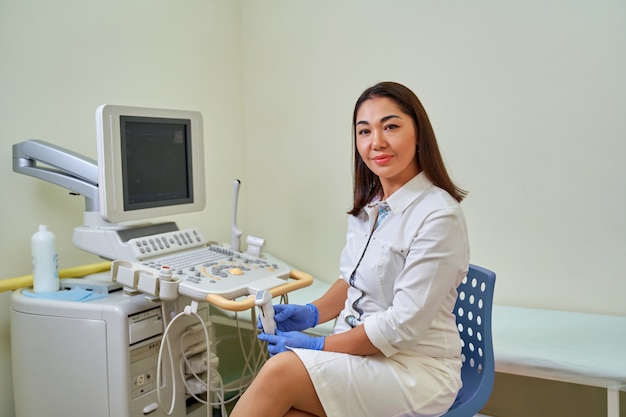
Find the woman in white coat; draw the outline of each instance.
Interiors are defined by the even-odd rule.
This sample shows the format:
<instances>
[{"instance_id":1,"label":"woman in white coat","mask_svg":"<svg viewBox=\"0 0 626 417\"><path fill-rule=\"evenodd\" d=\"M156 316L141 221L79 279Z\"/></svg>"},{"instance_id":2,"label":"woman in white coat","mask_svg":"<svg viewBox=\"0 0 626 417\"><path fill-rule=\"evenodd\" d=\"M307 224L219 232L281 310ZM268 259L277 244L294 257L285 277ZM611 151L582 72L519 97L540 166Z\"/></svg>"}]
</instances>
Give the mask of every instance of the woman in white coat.
<instances>
[{"instance_id":1,"label":"woman in white coat","mask_svg":"<svg viewBox=\"0 0 626 417\"><path fill-rule=\"evenodd\" d=\"M465 219L459 204L466 193L452 182L445 168L430 121L420 101L410 89L398 83L384 82L367 89L358 99L353 113L354 169L354 199L348 222L347 240L340 259L340 277L322 297L306 305L275 305L276 335L260 334L259 339L266 341L271 356L233 410L232 417L312 416L351 417L439 416L451 406L460 387L461 343L452 311L457 297L456 288L468 271L469 249ZM301 331L330 320L335 320L333 334L326 337L312 337Z\"/></svg>"}]
</instances>

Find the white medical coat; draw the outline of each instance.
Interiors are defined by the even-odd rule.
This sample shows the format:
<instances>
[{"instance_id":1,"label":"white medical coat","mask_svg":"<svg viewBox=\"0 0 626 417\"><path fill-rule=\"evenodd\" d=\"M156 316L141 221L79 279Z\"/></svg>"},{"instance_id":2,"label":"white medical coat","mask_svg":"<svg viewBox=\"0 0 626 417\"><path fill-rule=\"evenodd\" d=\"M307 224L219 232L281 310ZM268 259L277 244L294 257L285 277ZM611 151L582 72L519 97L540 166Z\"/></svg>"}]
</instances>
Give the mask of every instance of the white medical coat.
<instances>
[{"instance_id":1,"label":"white medical coat","mask_svg":"<svg viewBox=\"0 0 626 417\"><path fill-rule=\"evenodd\" d=\"M359 297L364 296L358 305L364 312L361 318L370 341L387 357L399 352L409 350L437 358L451 358L460 356L461 345L453 311L457 296L456 288L467 273L469 262L469 246L465 219L459 204L445 191L433 185L423 171L385 200L392 211L372 234L378 211L378 204L374 203L366 207L359 217L350 216L348 225L347 242L340 259L341 277L348 282L366 246L366 251L356 271L355 287L350 287L344 309L336 323L334 332L338 333L351 329L344 318L349 315L360 316L351 306Z\"/></svg>"},{"instance_id":2,"label":"white medical coat","mask_svg":"<svg viewBox=\"0 0 626 417\"><path fill-rule=\"evenodd\" d=\"M340 257L341 278L348 282L366 246L366 251L357 269L353 287L349 287L347 301L334 326L334 333L340 333L352 328L345 320L348 315L360 316L352 304L360 298L357 306L363 312L357 325L363 325L371 342L381 351L382 355L361 356L303 349L293 349L307 369L324 409L329 417L380 417L437 416L446 411L453 402L460 387L461 345L453 310L457 295L456 288L466 274L469 266L469 248L465 219L459 204L448 193L433 185L425 174L420 173L387 199L391 212L372 233L378 210L378 203L372 203L358 216L349 217L346 245Z\"/></svg>"}]
</instances>

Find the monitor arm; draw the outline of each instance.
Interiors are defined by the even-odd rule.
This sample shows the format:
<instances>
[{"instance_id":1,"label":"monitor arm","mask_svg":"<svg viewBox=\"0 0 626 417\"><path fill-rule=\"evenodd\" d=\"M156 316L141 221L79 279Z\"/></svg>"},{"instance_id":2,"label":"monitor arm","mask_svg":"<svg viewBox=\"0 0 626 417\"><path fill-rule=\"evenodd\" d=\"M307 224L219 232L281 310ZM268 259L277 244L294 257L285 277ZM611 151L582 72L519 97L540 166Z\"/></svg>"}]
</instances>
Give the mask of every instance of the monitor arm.
<instances>
[{"instance_id":1,"label":"monitor arm","mask_svg":"<svg viewBox=\"0 0 626 417\"><path fill-rule=\"evenodd\" d=\"M97 162L71 151L40 140L29 140L13 145L13 171L47 181L70 190L71 194L81 195L85 197L85 208L83 226L79 226L74 229L73 242L78 248L100 256L106 259L128 258L128 244L118 233L123 230L135 228L135 235L141 236L155 233L150 224L122 225L108 222L100 215L99 200L99 176ZM173 222L165 223L166 231L179 230ZM162 227L158 225L153 227Z\"/></svg>"},{"instance_id":2,"label":"monitor arm","mask_svg":"<svg viewBox=\"0 0 626 417\"><path fill-rule=\"evenodd\" d=\"M85 214L92 213L97 213L99 218L98 166L96 161L41 140L27 140L13 145L13 171L35 177L50 182L68 189L73 193L85 196ZM38 162L48 165L43 167Z\"/></svg>"}]
</instances>

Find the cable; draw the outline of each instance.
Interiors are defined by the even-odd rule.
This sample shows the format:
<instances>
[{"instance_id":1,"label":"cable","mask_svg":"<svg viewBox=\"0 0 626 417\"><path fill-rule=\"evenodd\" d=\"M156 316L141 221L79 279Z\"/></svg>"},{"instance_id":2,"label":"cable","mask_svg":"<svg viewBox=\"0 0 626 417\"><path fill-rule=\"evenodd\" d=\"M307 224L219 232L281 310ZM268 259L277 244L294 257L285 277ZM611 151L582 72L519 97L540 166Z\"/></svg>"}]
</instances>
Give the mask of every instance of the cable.
<instances>
[{"instance_id":1,"label":"cable","mask_svg":"<svg viewBox=\"0 0 626 417\"><path fill-rule=\"evenodd\" d=\"M184 348L184 338L190 334L195 332L194 330L183 333L180 340L181 359L179 362L179 374L188 393L197 401L208 406L207 415L210 411L210 407L217 405L220 406L221 412L223 417L227 415L225 407L223 380L218 370L211 367L211 360L210 339L206 325L202 319L198 316L201 322L201 326L204 332L205 340L205 351L196 352L195 351L193 356L200 355L204 352L207 354L207 358L206 383L195 371L189 362L188 354ZM201 385L205 387L207 395L207 400L204 400L197 396L193 389L189 385L187 381L187 373L184 369L189 369L192 375ZM213 388L220 390L216 394L218 398L219 402L210 402L210 392L214 392ZM211 383L214 380L213 375L218 382L218 386L214 387Z\"/></svg>"},{"instance_id":2,"label":"cable","mask_svg":"<svg viewBox=\"0 0 626 417\"><path fill-rule=\"evenodd\" d=\"M174 364L168 334L173 325L179 318L190 315L196 317L201 324L204 331L205 339L208 353L210 357L210 351L209 347L210 339L203 318L197 313L198 303L192 300L191 305L185 306L183 311L175 315L165 328L162 338L162 342L159 350L157 368L157 381L161 381L161 370L163 359L163 352L166 347L170 363L170 367L172 383L172 399L169 411L164 410L161 394L160 383L157 386L157 401L164 414L168 416L173 413L176 401L176 382ZM207 407L207 415L210 415L210 407ZM184 358L184 353L181 348L181 354ZM210 375L209 371L206 375Z\"/></svg>"},{"instance_id":3,"label":"cable","mask_svg":"<svg viewBox=\"0 0 626 417\"><path fill-rule=\"evenodd\" d=\"M186 331L182 333L179 340L181 357L179 361L179 376L188 394L200 403L206 405L208 417L212 416L212 407L219 406L222 417L227 417L226 405L238 399L249 386L260 370L268 356L267 346L257 339L257 318L255 308L251 309L252 330L248 346L245 342L246 338L243 332L243 327L237 311L234 316L236 332L244 362L239 380L239 386L232 388L225 388L222 376L216 368L211 367L211 340L207 327L208 325L197 312L199 304L193 300L190 305L185 306L182 312L178 313L167 323L168 316L162 304L165 327L158 356L157 375L157 381L161 381L161 372L164 350L167 349L168 356L170 363L170 370L172 382L172 400L169 411L164 410L160 389L160 384L157 384L157 398L159 406L167 417L173 413L176 401L176 382L174 361L168 335L171 328L178 319L184 316L193 316L198 319L198 323L187 327ZM206 380L194 370L189 361L189 356L203 353L207 354ZM204 350L194 351L190 354L189 348L200 344L200 342L185 349L184 339L190 335L197 333L200 328L204 333ZM194 380L202 387L206 389L206 400L202 399L189 384L188 379ZM286 294L281 296L280 303L289 302ZM217 401L211 401L211 393L217 397ZM227 400L226 394L236 393ZM220 340L216 340L215 345L219 344ZM249 380L245 377L249 376Z\"/></svg>"},{"instance_id":4,"label":"cable","mask_svg":"<svg viewBox=\"0 0 626 417\"><path fill-rule=\"evenodd\" d=\"M204 350L197 352L193 352L193 356L201 355L206 351L207 359L207 381L205 382L195 371L189 361L189 351L185 352L184 343L184 338L190 334L195 333L195 325L183 334L180 340L180 348L182 353L179 365L179 373L187 390L192 397L203 404L212 405L223 405L223 403L213 403L209 400L205 401L195 395L194 390L187 384L187 374L183 365L188 369L193 377L207 389L207 395L210 395L211 388L216 388L223 392L223 385L222 378L218 370L211 366L212 358L210 347L210 340L205 322L200 327L204 330L205 336ZM217 388L210 384L215 378L219 383ZM192 346L192 347L202 343L202 341ZM222 400L224 395L219 396Z\"/></svg>"},{"instance_id":5,"label":"cable","mask_svg":"<svg viewBox=\"0 0 626 417\"><path fill-rule=\"evenodd\" d=\"M164 413L168 416L172 414L174 409L175 404L176 382L174 370L172 354L169 344L168 333L177 319L186 315L185 311L176 315L169 323L166 327L163 334L158 356L157 369L157 402ZM161 382L161 367L163 355L163 351L166 345L170 362L170 367L172 383L172 399L169 411L165 411L161 397L160 380Z\"/></svg>"}]
</instances>

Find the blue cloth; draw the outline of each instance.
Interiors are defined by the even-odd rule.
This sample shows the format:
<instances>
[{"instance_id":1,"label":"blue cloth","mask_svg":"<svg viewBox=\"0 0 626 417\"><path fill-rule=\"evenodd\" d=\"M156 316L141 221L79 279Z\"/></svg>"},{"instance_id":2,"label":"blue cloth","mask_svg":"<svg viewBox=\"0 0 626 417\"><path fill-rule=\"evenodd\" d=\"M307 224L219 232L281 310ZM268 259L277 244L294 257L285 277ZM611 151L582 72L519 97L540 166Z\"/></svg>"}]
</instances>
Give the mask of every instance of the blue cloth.
<instances>
[{"instance_id":1,"label":"blue cloth","mask_svg":"<svg viewBox=\"0 0 626 417\"><path fill-rule=\"evenodd\" d=\"M74 289L46 292L36 292L29 290L23 290L22 294L27 297L63 301L67 301L82 302L91 301L107 297L107 294L101 294L79 288L72 288Z\"/></svg>"}]
</instances>

